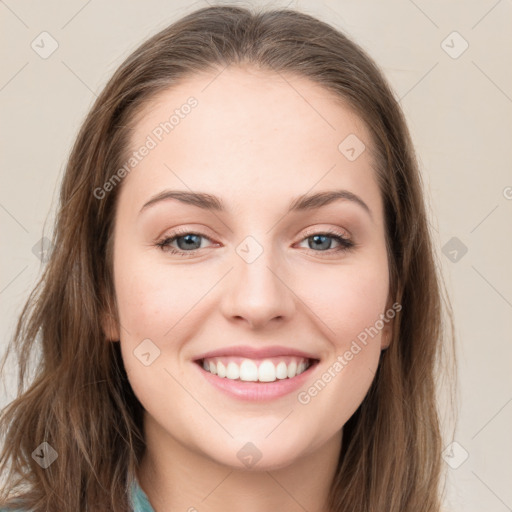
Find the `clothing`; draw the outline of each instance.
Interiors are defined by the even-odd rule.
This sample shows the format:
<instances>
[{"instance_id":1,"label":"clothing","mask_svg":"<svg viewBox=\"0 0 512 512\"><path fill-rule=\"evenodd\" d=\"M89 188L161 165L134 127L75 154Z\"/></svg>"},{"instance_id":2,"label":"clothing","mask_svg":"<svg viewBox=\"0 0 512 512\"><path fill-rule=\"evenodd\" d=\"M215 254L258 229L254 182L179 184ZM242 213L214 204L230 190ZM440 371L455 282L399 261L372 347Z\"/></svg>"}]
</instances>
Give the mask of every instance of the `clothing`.
<instances>
[{"instance_id":1,"label":"clothing","mask_svg":"<svg viewBox=\"0 0 512 512\"><path fill-rule=\"evenodd\" d=\"M132 484L131 491L131 500L133 512L154 512L154 510L149 502L148 498L140 486L136 478L135 479Z\"/></svg>"}]
</instances>

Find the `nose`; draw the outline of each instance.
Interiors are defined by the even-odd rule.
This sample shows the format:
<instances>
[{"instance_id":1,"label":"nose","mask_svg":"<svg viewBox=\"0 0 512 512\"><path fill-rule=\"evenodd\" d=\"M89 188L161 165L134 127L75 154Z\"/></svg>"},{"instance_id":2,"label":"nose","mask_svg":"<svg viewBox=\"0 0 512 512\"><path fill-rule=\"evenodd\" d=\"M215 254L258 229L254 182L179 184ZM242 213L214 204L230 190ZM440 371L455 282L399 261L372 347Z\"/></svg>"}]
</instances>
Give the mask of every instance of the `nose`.
<instances>
[{"instance_id":1,"label":"nose","mask_svg":"<svg viewBox=\"0 0 512 512\"><path fill-rule=\"evenodd\" d=\"M296 308L297 297L293 291L293 286L282 263L270 249L265 249L254 261L246 260L235 253L233 254L234 268L229 274L222 297L222 312L230 322L246 323L252 329L263 329L271 322L281 324L290 320Z\"/></svg>"}]
</instances>

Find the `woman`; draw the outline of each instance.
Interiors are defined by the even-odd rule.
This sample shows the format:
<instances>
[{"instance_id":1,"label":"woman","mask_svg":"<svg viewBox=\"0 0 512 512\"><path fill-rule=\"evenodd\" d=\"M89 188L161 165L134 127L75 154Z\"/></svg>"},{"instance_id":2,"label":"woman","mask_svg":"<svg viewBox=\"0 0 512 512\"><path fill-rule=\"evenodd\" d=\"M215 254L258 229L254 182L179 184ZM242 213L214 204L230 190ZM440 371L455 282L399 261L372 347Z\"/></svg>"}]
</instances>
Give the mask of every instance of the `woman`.
<instances>
[{"instance_id":1,"label":"woman","mask_svg":"<svg viewBox=\"0 0 512 512\"><path fill-rule=\"evenodd\" d=\"M53 252L43 276L21 316L12 347L20 355L20 382L24 377L31 350L41 348L39 369L28 389L4 409L1 420L4 442L0 470L6 477L0 504L27 510L265 510L439 512L442 444L436 401L436 378L444 341L441 286L429 232L419 172L404 117L385 80L373 61L343 34L311 16L288 10L254 13L241 7L221 6L196 10L148 40L121 65L97 100L79 132L63 179Z\"/></svg>"}]
</instances>

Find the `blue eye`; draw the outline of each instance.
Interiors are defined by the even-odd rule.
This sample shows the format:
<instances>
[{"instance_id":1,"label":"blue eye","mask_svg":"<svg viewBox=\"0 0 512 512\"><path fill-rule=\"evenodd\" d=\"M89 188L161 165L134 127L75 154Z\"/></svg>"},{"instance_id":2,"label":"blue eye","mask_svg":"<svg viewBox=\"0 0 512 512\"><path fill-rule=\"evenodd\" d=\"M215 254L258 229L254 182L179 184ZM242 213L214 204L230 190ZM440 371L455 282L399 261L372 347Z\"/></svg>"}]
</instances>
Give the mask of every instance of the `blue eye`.
<instances>
[{"instance_id":1,"label":"blue eye","mask_svg":"<svg viewBox=\"0 0 512 512\"><path fill-rule=\"evenodd\" d=\"M169 236L159 241L155 244L163 251L167 253L183 256L193 256L197 251L201 249L201 239L211 240L204 235L184 230L185 231L176 231ZM320 232L310 233L300 242L308 241L308 249L316 253L330 253L347 251L355 246L354 242L344 236L340 232L326 230L326 232ZM340 246L332 248L332 240L335 240ZM171 246L175 241L179 247Z\"/></svg>"},{"instance_id":2,"label":"blue eye","mask_svg":"<svg viewBox=\"0 0 512 512\"><path fill-rule=\"evenodd\" d=\"M328 232L324 233L318 233L311 235L307 236L304 240L310 241L308 244L308 248L312 250L315 248L322 250L319 252L326 252L331 250L338 251L344 251L349 249L353 247L354 245L350 240L341 235L334 232ZM339 247L332 249L331 247L333 239L339 244Z\"/></svg>"},{"instance_id":3,"label":"blue eye","mask_svg":"<svg viewBox=\"0 0 512 512\"><path fill-rule=\"evenodd\" d=\"M178 243L179 250L195 250L199 249L201 245L201 241L200 239L202 235L194 234L195 233L190 233L185 235L174 237L171 241L183 242L182 244Z\"/></svg>"},{"instance_id":4,"label":"blue eye","mask_svg":"<svg viewBox=\"0 0 512 512\"><path fill-rule=\"evenodd\" d=\"M173 254L178 254L184 256L189 255L185 253L195 252L201 248L201 238L205 238L209 240L207 237L198 233L184 232L185 234L177 233L170 237L167 237L156 244L159 247L164 251ZM172 242L177 242L178 248L171 246Z\"/></svg>"}]
</instances>

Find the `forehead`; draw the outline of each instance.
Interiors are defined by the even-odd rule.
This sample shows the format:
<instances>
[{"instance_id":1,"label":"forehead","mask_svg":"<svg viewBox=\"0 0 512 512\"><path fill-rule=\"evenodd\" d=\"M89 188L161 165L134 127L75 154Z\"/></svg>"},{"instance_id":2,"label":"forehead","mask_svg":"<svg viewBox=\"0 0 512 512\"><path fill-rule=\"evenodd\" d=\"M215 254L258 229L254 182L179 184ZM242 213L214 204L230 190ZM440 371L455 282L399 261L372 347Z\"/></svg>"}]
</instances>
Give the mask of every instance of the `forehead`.
<instances>
[{"instance_id":1,"label":"forehead","mask_svg":"<svg viewBox=\"0 0 512 512\"><path fill-rule=\"evenodd\" d=\"M284 194L294 197L311 191L343 187L367 198L368 202L379 204L369 132L360 118L333 93L303 77L259 70L230 67L216 72L195 75L161 92L150 101L134 120L129 152L135 151L150 142L151 148L126 179L127 191L123 193L139 204L138 198L159 192L162 187L209 192L246 204L254 200L275 200ZM352 145L360 155L353 159L353 153L345 153Z\"/></svg>"}]
</instances>

